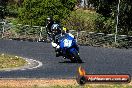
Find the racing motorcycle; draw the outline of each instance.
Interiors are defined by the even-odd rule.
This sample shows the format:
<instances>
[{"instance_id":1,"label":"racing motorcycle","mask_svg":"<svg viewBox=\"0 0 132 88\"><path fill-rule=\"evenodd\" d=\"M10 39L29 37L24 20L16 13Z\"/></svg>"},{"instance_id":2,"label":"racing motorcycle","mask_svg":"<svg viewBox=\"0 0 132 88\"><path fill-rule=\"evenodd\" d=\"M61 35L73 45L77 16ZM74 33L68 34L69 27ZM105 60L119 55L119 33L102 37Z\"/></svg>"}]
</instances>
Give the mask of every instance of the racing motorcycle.
<instances>
[{"instance_id":1,"label":"racing motorcycle","mask_svg":"<svg viewBox=\"0 0 132 88\"><path fill-rule=\"evenodd\" d=\"M62 57L63 55L63 58L70 59L72 63L73 62L78 63L82 63L82 61L79 55L79 51L78 46L74 37L72 37L68 34L65 34L63 37L59 38L58 42L59 40L59 46L58 44L57 48L61 54Z\"/></svg>"}]
</instances>

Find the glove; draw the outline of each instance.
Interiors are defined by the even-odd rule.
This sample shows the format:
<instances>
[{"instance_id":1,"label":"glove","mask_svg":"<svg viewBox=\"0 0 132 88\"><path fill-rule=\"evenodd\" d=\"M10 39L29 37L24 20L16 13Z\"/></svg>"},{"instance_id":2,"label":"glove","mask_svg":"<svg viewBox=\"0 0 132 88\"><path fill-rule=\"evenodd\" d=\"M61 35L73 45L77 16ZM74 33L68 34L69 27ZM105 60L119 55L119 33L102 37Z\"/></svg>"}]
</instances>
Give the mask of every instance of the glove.
<instances>
[{"instance_id":1,"label":"glove","mask_svg":"<svg viewBox=\"0 0 132 88\"><path fill-rule=\"evenodd\" d=\"M52 33L48 32L49 35L52 35L50 34Z\"/></svg>"},{"instance_id":2,"label":"glove","mask_svg":"<svg viewBox=\"0 0 132 88\"><path fill-rule=\"evenodd\" d=\"M54 48L57 47L57 44L53 42L51 42L51 44Z\"/></svg>"},{"instance_id":3,"label":"glove","mask_svg":"<svg viewBox=\"0 0 132 88\"><path fill-rule=\"evenodd\" d=\"M58 44L56 48L59 49L60 47Z\"/></svg>"}]
</instances>

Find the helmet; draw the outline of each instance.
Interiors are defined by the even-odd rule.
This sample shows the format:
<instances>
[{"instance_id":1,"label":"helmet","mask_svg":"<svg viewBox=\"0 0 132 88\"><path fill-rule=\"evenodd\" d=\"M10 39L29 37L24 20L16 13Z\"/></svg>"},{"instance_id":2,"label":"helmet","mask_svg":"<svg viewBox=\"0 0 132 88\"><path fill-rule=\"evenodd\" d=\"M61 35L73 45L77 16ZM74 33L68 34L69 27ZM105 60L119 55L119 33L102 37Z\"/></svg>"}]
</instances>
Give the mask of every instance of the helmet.
<instances>
[{"instance_id":1,"label":"helmet","mask_svg":"<svg viewBox=\"0 0 132 88\"><path fill-rule=\"evenodd\" d=\"M52 29L54 30L59 28L59 25L57 24L53 24L51 28Z\"/></svg>"},{"instance_id":2,"label":"helmet","mask_svg":"<svg viewBox=\"0 0 132 88\"><path fill-rule=\"evenodd\" d=\"M47 21L52 21L52 19L53 18L49 17L48 16Z\"/></svg>"},{"instance_id":3,"label":"helmet","mask_svg":"<svg viewBox=\"0 0 132 88\"><path fill-rule=\"evenodd\" d=\"M63 31L66 31L67 30L64 26L63 29Z\"/></svg>"},{"instance_id":4,"label":"helmet","mask_svg":"<svg viewBox=\"0 0 132 88\"><path fill-rule=\"evenodd\" d=\"M60 31L60 26L57 24L53 24L51 28L51 29L53 33L57 33L58 31L59 29Z\"/></svg>"},{"instance_id":5,"label":"helmet","mask_svg":"<svg viewBox=\"0 0 132 88\"><path fill-rule=\"evenodd\" d=\"M64 27L62 29L62 35L64 35L65 34L67 29Z\"/></svg>"},{"instance_id":6,"label":"helmet","mask_svg":"<svg viewBox=\"0 0 132 88\"><path fill-rule=\"evenodd\" d=\"M62 34L68 33L68 29L64 27L62 29Z\"/></svg>"}]
</instances>

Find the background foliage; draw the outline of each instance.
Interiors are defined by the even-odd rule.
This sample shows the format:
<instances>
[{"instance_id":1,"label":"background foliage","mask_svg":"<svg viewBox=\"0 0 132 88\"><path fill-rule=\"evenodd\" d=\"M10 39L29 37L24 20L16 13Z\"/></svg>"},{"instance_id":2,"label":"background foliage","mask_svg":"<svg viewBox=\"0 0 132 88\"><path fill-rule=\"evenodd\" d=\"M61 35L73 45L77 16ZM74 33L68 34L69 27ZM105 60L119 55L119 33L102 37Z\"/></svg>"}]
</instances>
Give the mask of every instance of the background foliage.
<instances>
[{"instance_id":1,"label":"background foliage","mask_svg":"<svg viewBox=\"0 0 132 88\"><path fill-rule=\"evenodd\" d=\"M95 15L91 16L90 14L92 11L88 13L85 12L85 10L78 12L74 10L75 7L77 3L77 0L1 0L0 3L0 16L1 18L5 18L5 16L13 17L17 17L18 18L18 22L24 24L33 25L44 26L45 24L45 19L49 16L53 16L53 17L55 20L60 22L61 20L62 25L66 26L70 29L79 30L85 30L89 31L90 30L98 32L110 33L114 33L115 31L116 20L117 10L118 0L89 0L89 4L93 4L94 8L95 6L95 11L97 15L96 17ZM119 34L123 34L132 35L132 1L130 0L121 0L120 5L119 21L118 28L118 32ZM91 18L93 19L88 19Z\"/></svg>"},{"instance_id":2,"label":"background foliage","mask_svg":"<svg viewBox=\"0 0 132 88\"><path fill-rule=\"evenodd\" d=\"M20 22L22 22L24 24L37 25L41 25L43 26L47 17L49 16L53 16L53 17L56 21L60 21L59 20L66 17L70 12L71 11L73 10L76 0L65 0L67 1L63 0L24 0L24 2L23 2L21 7L19 9L19 13L18 11L19 15L18 15Z\"/></svg>"},{"instance_id":3,"label":"background foliage","mask_svg":"<svg viewBox=\"0 0 132 88\"><path fill-rule=\"evenodd\" d=\"M61 22L63 25L64 26L71 30L82 31L96 31L95 28L96 30L95 26L96 28L95 23L96 18L97 20L98 14L93 11L85 10L81 9L77 9L77 10L72 12L66 19L62 19Z\"/></svg>"},{"instance_id":4,"label":"background foliage","mask_svg":"<svg viewBox=\"0 0 132 88\"><path fill-rule=\"evenodd\" d=\"M99 27L100 30L105 27L106 23L108 26L104 29L102 30L106 30L107 27L109 29L107 29L108 31L107 32L109 33L109 30L115 29L114 27L116 24L116 15L118 14L117 11L117 6L119 2L119 0L90 0L90 3L94 4L94 5L96 8L96 12L102 15L101 18L101 20L97 20L97 24L100 24L100 21L102 26ZM130 0L120 0L120 10L119 17L118 32L120 34L132 34L130 33L132 30L132 1ZM113 23L114 21L114 25Z\"/></svg>"}]
</instances>

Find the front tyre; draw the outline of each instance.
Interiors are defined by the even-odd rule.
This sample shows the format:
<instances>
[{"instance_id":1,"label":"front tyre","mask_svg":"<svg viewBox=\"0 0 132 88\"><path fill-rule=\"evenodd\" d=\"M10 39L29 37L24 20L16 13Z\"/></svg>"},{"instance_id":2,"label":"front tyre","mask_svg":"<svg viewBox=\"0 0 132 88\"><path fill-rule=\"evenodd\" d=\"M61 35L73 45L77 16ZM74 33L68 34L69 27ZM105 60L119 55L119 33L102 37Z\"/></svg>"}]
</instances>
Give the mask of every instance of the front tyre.
<instances>
[{"instance_id":1,"label":"front tyre","mask_svg":"<svg viewBox=\"0 0 132 88\"><path fill-rule=\"evenodd\" d=\"M80 63L82 63L82 61L78 53L77 52L73 52L72 55L71 59L69 59L73 62Z\"/></svg>"}]
</instances>

